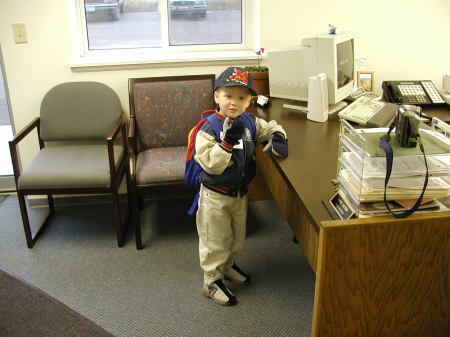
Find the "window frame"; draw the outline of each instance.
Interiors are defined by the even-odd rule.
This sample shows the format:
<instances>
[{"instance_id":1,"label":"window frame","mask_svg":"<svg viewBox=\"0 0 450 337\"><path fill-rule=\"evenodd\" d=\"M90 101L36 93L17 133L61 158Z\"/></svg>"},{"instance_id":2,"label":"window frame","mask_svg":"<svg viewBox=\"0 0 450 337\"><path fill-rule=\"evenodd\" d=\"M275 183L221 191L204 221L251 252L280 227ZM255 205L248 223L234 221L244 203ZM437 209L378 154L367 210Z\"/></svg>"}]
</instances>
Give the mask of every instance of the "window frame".
<instances>
[{"instance_id":1,"label":"window frame","mask_svg":"<svg viewBox=\"0 0 450 337\"><path fill-rule=\"evenodd\" d=\"M260 46L259 42L260 28L259 30L260 0L242 0L242 20L241 24L242 34L242 42L238 44L219 44L169 46L169 23L168 0L160 0L159 7L161 19L162 48L122 48L89 50L88 35L84 6L84 0L72 0L74 5L72 14L74 55L71 64L72 69L76 69L104 67L130 66L149 65L160 66L164 64L182 63L189 64L200 62L206 62L210 64L217 64L225 60L234 61L253 60L257 58L254 52Z\"/></svg>"}]
</instances>

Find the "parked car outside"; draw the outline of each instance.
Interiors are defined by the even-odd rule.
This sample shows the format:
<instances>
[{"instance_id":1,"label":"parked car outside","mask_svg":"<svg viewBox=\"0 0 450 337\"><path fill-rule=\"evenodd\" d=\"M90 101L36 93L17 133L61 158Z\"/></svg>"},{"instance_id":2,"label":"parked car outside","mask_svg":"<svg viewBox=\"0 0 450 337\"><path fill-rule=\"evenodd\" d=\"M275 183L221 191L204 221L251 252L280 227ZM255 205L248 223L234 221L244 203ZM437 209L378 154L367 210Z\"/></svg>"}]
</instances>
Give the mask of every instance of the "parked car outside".
<instances>
[{"instance_id":1,"label":"parked car outside","mask_svg":"<svg viewBox=\"0 0 450 337\"><path fill-rule=\"evenodd\" d=\"M101 17L105 17L109 19L116 20L120 20L120 14L124 12L124 0L85 0L85 12L87 17L91 17L96 16Z\"/></svg>"},{"instance_id":2,"label":"parked car outside","mask_svg":"<svg viewBox=\"0 0 450 337\"><path fill-rule=\"evenodd\" d=\"M206 0L186 0L182 1L174 0L169 0L169 6L171 18L177 15L199 15L201 18L206 16L207 5Z\"/></svg>"}]
</instances>

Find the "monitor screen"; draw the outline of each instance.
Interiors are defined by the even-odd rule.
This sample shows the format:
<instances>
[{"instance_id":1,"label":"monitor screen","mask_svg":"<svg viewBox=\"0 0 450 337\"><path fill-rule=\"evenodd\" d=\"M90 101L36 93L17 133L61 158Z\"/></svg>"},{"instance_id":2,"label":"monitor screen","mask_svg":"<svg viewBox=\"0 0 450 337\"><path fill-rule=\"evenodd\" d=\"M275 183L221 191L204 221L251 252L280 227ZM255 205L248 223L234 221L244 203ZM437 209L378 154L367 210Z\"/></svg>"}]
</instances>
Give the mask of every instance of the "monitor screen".
<instances>
[{"instance_id":1,"label":"monitor screen","mask_svg":"<svg viewBox=\"0 0 450 337\"><path fill-rule=\"evenodd\" d=\"M337 89L341 88L351 82L354 78L353 45L353 40L348 40L337 44Z\"/></svg>"}]
</instances>

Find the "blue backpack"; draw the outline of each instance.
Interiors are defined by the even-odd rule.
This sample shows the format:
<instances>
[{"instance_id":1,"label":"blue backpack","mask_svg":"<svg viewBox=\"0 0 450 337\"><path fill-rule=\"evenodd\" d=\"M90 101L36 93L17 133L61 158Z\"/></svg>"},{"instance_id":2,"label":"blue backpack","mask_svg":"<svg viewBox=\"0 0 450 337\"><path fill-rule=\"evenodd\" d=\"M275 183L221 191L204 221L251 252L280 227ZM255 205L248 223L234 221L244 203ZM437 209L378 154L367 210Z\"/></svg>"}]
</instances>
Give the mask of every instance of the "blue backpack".
<instances>
[{"instance_id":1,"label":"blue backpack","mask_svg":"<svg viewBox=\"0 0 450 337\"><path fill-rule=\"evenodd\" d=\"M220 133L223 129L221 120L216 115L214 110L207 110L201 113L201 118L197 125L190 130L188 137L188 144L186 156L184 179L186 185L190 188L195 189L197 193L191 206L188 212L189 215L193 215L197 207L199 197L200 183L199 178L203 168L194 160L195 144L197 133L205 122L208 120L214 130L216 142L220 142ZM246 113L242 113L242 117L253 138L255 137L256 131L255 119Z\"/></svg>"}]
</instances>

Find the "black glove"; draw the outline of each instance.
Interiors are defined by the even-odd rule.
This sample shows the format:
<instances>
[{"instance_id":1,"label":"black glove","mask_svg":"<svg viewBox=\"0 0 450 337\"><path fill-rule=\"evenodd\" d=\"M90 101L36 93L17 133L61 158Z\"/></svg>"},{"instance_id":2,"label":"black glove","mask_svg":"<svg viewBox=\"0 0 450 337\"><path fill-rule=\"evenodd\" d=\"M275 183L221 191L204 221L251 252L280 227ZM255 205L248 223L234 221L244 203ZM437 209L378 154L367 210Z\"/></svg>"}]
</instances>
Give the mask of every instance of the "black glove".
<instances>
[{"instance_id":1,"label":"black glove","mask_svg":"<svg viewBox=\"0 0 450 337\"><path fill-rule=\"evenodd\" d=\"M281 133L274 133L272 136L271 140L269 142L265 147L263 151L265 152L269 150L269 148L272 152L272 153L279 157L286 157L288 154L288 142Z\"/></svg>"},{"instance_id":2,"label":"black glove","mask_svg":"<svg viewBox=\"0 0 450 337\"><path fill-rule=\"evenodd\" d=\"M245 130L245 124L243 120L242 121L242 117L238 116L233 121L231 126L226 132L224 137L224 141L229 144L233 146L239 143L239 139L241 139L243 134Z\"/></svg>"}]
</instances>

